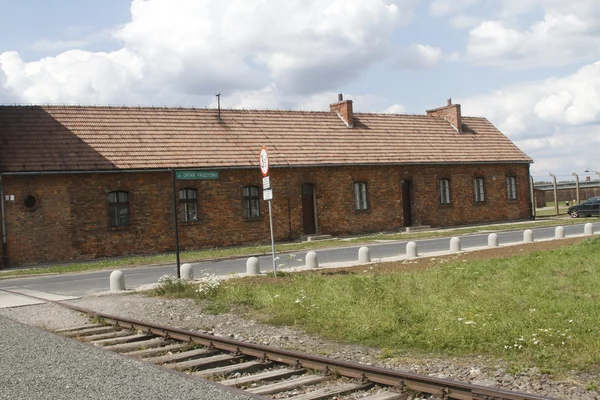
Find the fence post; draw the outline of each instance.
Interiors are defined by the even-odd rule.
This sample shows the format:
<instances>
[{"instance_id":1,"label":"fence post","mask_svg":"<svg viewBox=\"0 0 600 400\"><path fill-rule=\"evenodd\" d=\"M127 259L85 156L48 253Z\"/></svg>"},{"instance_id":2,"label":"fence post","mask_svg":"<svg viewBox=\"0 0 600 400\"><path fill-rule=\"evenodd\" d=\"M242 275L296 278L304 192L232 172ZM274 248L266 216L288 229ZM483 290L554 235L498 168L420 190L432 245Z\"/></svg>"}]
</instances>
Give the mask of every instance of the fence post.
<instances>
[{"instance_id":1,"label":"fence post","mask_svg":"<svg viewBox=\"0 0 600 400\"><path fill-rule=\"evenodd\" d=\"M246 263L246 274L249 276L253 276L258 275L260 274L260 270L259 259L256 257L249 257Z\"/></svg>"},{"instance_id":2,"label":"fence post","mask_svg":"<svg viewBox=\"0 0 600 400\"><path fill-rule=\"evenodd\" d=\"M369 247L363 246L359 249L358 254L358 258L359 262L370 262L371 260Z\"/></svg>"},{"instance_id":3,"label":"fence post","mask_svg":"<svg viewBox=\"0 0 600 400\"><path fill-rule=\"evenodd\" d=\"M110 290L113 291L121 291L125 290L125 281L124 274L119 270L114 270L110 275Z\"/></svg>"},{"instance_id":4,"label":"fence post","mask_svg":"<svg viewBox=\"0 0 600 400\"><path fill-rule=\"evenodd\" d=\"M317 253L313 251L311 251L306 254L305 259L305 263L307 268L312 269L318 268L318 260Z\"/></svg>"},{"instance_id":5,"label":"fence post","mask_svg":"<svg viewBox=\"0 0 600 400\"><path fill-rule=\"evenodd\" d=\"M416 242L412 241L406 244L406 254L408 258L416 258L418 255L418 251Z\"/></svg>"},{"instance_id":6,"label":"fence post","mask_svg":"<svg viewBox=\"0 0 600 400\"><path fill-rule=\"evenodd\" d=\"M532 243L534 240L533 231L529 229L528 229L524 231L523 238L523 242L526 243Z\"/></svg>"},{"instance_id":7,"label":"fence post","mask_svg":"<svg viewBox=\"0 0 600 400\"><path fill-rule=\"evenodd\" d=\"M458 237L452 237L450 240L450 251L453 252L457 252L461 251L461 247L460 240Z\"/></svg>"},{"instance_id":8,"label":"fence post","mask_svg":"<svg viewBox=\"0 0 600 400\"><path fill-rule=\"evenodd\" d=\"M565 237L564 231L564 227L560 226L557 226L555 229L555 239L560 239Z\"/></svg>"}]
</instances>

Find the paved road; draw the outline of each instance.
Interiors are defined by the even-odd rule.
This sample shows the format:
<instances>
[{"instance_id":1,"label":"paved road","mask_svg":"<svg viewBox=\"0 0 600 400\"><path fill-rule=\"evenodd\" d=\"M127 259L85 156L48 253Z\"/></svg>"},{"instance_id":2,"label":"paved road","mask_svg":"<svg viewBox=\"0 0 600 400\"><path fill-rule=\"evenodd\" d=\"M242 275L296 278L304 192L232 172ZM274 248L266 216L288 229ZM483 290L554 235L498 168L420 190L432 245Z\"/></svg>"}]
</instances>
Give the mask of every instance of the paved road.
<instances>
[{"instance_id":1,"label":"paved road","mask_svg":"<svg viewBox=\"0 0 600 400\"><path fill-rule=\"evenodd\" d=\"M4 280L0 281L0 288L11 289L28 289L70 296L84 296L109 290L109 280L110 270L92 272L23 278ZM141 267L122 270L125 276L126 283L128 290L145 284L156 283L161 276L169 274L176 274L174 265L168 266ZM204 272L212 274L222 275L245 272L247 258L193 263L195 277L200 277ZM320 264L357 261L358 246L354 245L346 247L315 250ZM383 242L369 245L372 260L382 259L404 255L407 240ZM416 240L420 256L427 253L449 250L449 238L428 239ZM462 249L487 246L488 237L490 232L458 236L461 240ZM523 230L515 231L496 232L500 245L521 242L523 238ZM294 257L282 254L277 262L288 266L303 265L297 259L304 260L307 251L295 252ZM535 240L554 238L555 227L533 228ZM565 236L584 234L584 223L565 227ZM272 259L270 255L259 257L261 270L267 271L272 269ZM600 232L600 221L594 224L594 232Z\"/></svg>"}]
</instances>

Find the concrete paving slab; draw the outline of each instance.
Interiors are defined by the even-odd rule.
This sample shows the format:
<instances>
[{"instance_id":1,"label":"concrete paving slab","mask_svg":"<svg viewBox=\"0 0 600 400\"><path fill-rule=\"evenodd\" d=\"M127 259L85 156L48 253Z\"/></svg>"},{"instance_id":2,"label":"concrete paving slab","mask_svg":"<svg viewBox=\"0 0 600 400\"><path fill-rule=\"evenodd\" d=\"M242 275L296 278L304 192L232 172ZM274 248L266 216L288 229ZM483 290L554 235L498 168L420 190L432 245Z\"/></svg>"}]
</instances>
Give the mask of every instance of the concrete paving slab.
<instances>
[{"instance_id":1,"label":"concrete paving slab","mask_svg":"<svg viewBox=\"0 0 600 400\"><path fill-rule=\"evenodd\" d=\"M2 291L0 291L0 308L9 308L23 306L39 304L45 303L45 301L39 300L34 299L20 295L15 294Z\"/></svg>"},{"instance_id":2,"label":"concrete paving slab","mask_svg":"<svg viewBox=\"0 0 600 400\"><path fill-rule=\"evenodd\" d=\"M78 297L60 295L28 289L18 288L10 289L10 291L0 290L0 308L8 308L33 305L46 303L44 300L52 301L56 301L77 299ZM37 298L28 297L26 296L34 296Z\"/></svg>"}]
</instances>

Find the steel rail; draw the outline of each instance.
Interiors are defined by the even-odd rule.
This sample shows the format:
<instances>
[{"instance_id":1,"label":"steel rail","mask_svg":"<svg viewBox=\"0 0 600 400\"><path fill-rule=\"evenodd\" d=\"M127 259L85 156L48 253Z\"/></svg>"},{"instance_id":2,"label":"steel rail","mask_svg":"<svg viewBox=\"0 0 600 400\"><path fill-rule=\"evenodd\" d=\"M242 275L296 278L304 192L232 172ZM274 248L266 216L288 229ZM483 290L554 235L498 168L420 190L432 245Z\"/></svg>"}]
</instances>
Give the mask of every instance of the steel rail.
<instances>
[{"instance_id":1,"label":"steel rail","mask_svg":"<svg viewBox=\"0 0 600 400\"><path fill-rule=\"evenodd\" d=\"M301 367L320 371L326 374L333 373L343 376L393 387L399 391L408 390L432 394L444 399L472 400L477 399L532 400L550 400L555 398L538 395L476 385L445 379L430 377L409 372L395 370L338 360L255 344L172 327L149 323L99 312L81 307L57 302L53 302L59 305L92 316L101 318L108 323L122 328L139 330L146 333L195 344L236 354L241 354L257 358L265 361L269 360L286 364L299 368Z\"/></svg>"}]
</instances>

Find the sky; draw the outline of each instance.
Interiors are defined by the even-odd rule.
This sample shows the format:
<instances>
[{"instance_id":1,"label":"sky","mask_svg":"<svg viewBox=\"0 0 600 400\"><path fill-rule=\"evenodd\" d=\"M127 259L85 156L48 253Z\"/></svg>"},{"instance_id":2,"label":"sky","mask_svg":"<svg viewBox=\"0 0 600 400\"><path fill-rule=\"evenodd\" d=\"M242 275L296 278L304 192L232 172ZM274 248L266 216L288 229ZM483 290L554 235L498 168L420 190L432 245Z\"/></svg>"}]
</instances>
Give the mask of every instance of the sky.
<instances>
[{"instance_id":1,"label":"sky","mask_svg":"<svg viewBox=\"0 0 600 400\"><path fill-rule=\"evenodd\" d=\"M581 180L600 177L584 170L600 171L600 1L596 0L123 0L84 1L0 0L0 104L55 104L216 107L216 93L220 93L223 108L327 110L340 93L352 100L355 112L424 114L426 109L444 106L448 98L462 106L462 115L486 117L535 161L530 168L535 180L550 180L550 172L560 180L571 180L576 172Z\"/></svg>"}]
</instances>

